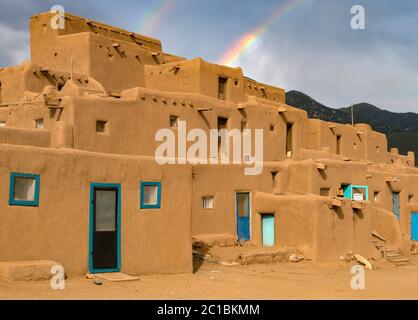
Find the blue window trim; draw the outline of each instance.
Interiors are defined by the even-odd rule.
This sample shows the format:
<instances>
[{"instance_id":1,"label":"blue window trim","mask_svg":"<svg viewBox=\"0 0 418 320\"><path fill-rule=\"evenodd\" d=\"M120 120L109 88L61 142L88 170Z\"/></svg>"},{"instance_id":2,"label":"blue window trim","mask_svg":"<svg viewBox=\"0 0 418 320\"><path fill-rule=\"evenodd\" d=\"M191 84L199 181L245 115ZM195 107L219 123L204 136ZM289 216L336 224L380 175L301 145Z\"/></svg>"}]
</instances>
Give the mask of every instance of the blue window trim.
<instances>
[{"instance_id":1,"label":"blue window trim","mask_svg":"<svg viewBox=\"0 0 418 320\"><path fill-rule=\"evenodd\" d=\"M353 188L365 189L366 199L364 200L368 201L369 199L369 188L368 186L360 185L344 185L344 198L347 198L353 200Z\"/></svg>"},{"instance_id":2,"label":"blue window trim","mask_svg":"<svg viewBox=\"0 0 418 320\"><path fill-rule=\"evenodd\" d=\"M90 183L90 214L89 237L89 263L89 273L99 273L120 272L121 268L121 185L112 183ZM113 188L117 189L118 196L117 201L118 201L117 212L117 268L98 269L93 268L93 249L94 227L94 204L93 206L94 192L95 188Z\"/></svg>"},{"instance_id":3,"label":"blue window trim","mask_svg":"<svg viewBox=\"0 0 418 320\"><path fill-rule=\"evenodd\" d=\"M14 206L28 206L37 207L39 206L39 202L40 180L40 175L37 174L21 173L12 172L10 175L10 180L9 201L9 205ZM14 198L15 180L16 177L23 177L28 178L35 179L35 191L34 200L28 200L30 201L22 200L15 200Z\"/></svg>"},{"instance_id":4,"label":"blue window trim","mask_svg":"<svg viewBox=\"0 0 418 320\"><path fill-rule=\"evenodd\" d=\"M161 182L149 182L141 181L140 184L140 208L143 209L159 209L161 206ZM155 204L145 204L144 201L144 187L146 186L156 186L157 188L157 203Z\"/></svg>"}]
</instances>

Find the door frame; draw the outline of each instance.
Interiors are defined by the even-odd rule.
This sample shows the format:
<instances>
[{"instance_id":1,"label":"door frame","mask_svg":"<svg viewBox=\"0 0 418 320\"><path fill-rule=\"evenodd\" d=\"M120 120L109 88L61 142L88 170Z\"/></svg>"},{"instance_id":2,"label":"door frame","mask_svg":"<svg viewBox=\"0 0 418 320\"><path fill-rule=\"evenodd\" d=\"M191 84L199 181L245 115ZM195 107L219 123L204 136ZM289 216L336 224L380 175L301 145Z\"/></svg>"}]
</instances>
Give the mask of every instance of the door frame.
<instances>
[{"instance_id":1,"label":"door frame","mask_svg":"<svg viewBox=\"0 0 418 320\"><path fill-rule=\"evenodd\" d=\"M90 197L89 202L90 202L89 225L89 254L88 252L89 259L88 264L90 273L99 273L120 272L121 262L121 185L113 183L95 183L91 182L90 185ZM117 268L112 268L94 269L93 264L93 252L94 230L94 206L93 202L94 196L94 192L96 188L112 188L117 190L117 222L116 226L117 238Z\"/></svg>"},{"instance_id":2,"label":"door frame","mask_svg":"<svg viewBox=\"0 0 418 320\"><path fill-rule=\"evenodd\" d=\"M249 235L249 239L246 241L250 241L251 239L251 214L251 191L238 191L236 190L234 195L235 199L235 217L236 225L237 239L238 237L238 225L239 227L238 220L238 203L237 194L240 193L247 193L248 195L248 213Z\"/></svg>"},{"instance_id":3,"label":"door frame","mask_svg":"<svg viewBox=\"0 0 418 320\"><path fill-rule=\"evenodd\" d=\"M413 219L412 217L416 215L418 218L418 211L411 211L410 214L410 240L414 241L418 241L418 237L417 239L413 239Z\"/></svg>"},{"instance_id":4,"label":"door frame","mask_svg":"<svg viewBox=\"0 0 418 320\"><path fill-rule=\"evenodd\" d=\"M261 222L261 245L264 246L264 224L263 218L268 216L273 217L273 245L271 246L265 246L266 247L272 247L276 246L276 216L275 212L262 212L261 214L260 212Z\"/></svg>"},{"instance_id":5,"label":"door frame","mask_svg":"<svg viewBox=\"0 0 418 320\"><path fill-rule=\"evenodd\" d=\"M396 217L400 224L401 216L401 209L400 196L400 192L397 192L393 191L392 194L392 209L393 213ZM397 202L397 211L399 212L395 212L395 196L396 194Z\"/></svg>"}]
</instances>

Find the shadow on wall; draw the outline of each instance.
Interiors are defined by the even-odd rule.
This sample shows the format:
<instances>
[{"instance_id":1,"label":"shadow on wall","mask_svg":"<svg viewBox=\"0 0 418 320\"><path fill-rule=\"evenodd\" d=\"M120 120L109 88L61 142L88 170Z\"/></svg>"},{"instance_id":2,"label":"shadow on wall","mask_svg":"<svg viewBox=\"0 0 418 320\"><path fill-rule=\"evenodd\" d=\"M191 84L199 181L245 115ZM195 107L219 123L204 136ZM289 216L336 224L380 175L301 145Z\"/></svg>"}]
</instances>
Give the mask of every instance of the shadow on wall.
<instances>
[{"instance_id":1,"label":"shadow on wall","mask_svg":"<svg viewBox=\"0 0 418 320\"><path fill-rule=\"evenodd\" d=\"M209 251L209 247L204 243L199 241L194 243L193 244L192 253L193 251L193 273L195 273L199 270L203 263Z\"/></svg>"}]
</instances>

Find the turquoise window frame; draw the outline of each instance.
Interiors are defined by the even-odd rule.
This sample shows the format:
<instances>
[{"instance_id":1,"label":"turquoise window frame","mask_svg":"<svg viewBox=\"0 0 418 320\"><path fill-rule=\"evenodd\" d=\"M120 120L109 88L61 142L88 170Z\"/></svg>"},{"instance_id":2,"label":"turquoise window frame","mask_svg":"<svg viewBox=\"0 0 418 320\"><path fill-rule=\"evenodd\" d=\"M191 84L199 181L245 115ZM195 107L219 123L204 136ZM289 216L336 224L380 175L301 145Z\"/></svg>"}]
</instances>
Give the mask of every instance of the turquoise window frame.
<instances>
[{"instance_id":1,"label":"turquoise window frame","mask_svg":"<svg viewBox=\"0 0 418 320\"><path fill-rule=\"evenodd\" d=\"M344 198L348 199L353 200L353 190L354 188L361 189L365 189L366 199L364 200L368 201L369 199L369 188L368 186L360 185L345 185L344 188Z\"/></svg>"},{"instance_id":2,"label":"turquoise window frame","mask_svg":"<svg viewBox=\"0 0 418 320\"><path fill-rule=\"evenodd\" d=\"M9 205L14 206L24 206L37 207L39 206L40 190L40 175L38 174L22 173L12 172L10 175L10 180L9 201ZM34 179L35 181L35 189L34 200L15 200L14 198L15 184L15 179L16 177L20 177Z\"/></svg>"},{"instance_id":3,"label":"turquoise window frame","mask_svg":"<svg viewBox=\"0 0 418 320\"><path fill-rule=\"evenodd\" d=\"M161 207L161 182L141 181L140 184L140 208L143 209L160 209ZM145 204L144 201L144 188L147 186L156 186L157 188L157 203L155 204Z\"/></svg>"}]
</instances>

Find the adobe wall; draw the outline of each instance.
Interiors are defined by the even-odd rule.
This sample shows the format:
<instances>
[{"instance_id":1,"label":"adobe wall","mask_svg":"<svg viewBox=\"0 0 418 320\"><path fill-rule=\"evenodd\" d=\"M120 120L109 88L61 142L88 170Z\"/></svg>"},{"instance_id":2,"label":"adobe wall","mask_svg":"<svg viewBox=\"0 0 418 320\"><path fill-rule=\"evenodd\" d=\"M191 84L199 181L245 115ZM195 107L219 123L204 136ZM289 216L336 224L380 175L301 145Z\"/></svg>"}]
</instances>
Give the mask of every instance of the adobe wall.
<instances>
[{"instance_id":1,"label":"adobe wall","mask_svg":"<svg viewBox=\"0 0 418 320\"><path fill-rule=\"evenodd\" d=\"M273 192L273 181L270 168L265 168L260 176L244 176L244 165L219 165L213 166L197 165L193 167L194 176L193 185L192 222L192 235L211 234L230 234L236 236L237 232L236 219L236 192L250 192L250 199L251 211L255 209L253 197L256 191L269 192ZM214 209L204 209L202 206L202 196L214 196ZM252 233L254 233L250 227L251 240L254 239Z\"/></svg>"},{"instance_id":2,"label":"adobe wall","mask_svg":"<svg viewBox=\"0 0 418 320\"><path fill-rule=\"evenodd\" d=\"M285 90L257 82L244 76L241 68L232 68L220 65L209 63L200 58L196 58L191 60L173 62L162 65L154 65L150 64L145 66L145 87L152 89L165 91L176 92L195 93L218 99L219 78L223 78L227 79L226 85L225 100L232 102L241 102L245 101L247 96L256 97L260 99L277 103L285 103Z\"/></svg>"},{"instance_id":3,"label":"adobe wall","mask_svg":"<svg viewBox=\"0 0 418 320\"><path fill-rule=\"evenodd\" d=\"M120 92L121 90L144 85L144 64L158 64L170 61L183 60L183 58L165 54L161 52L161 41L124 30L69 14L65 14L65 29L53 30L50 24L53 14L43 13L32 17L30 22L31 42L31 60L43 67L61 70L67 72L71 71L95 78L110 92Z\"/></svg>"},{"instance_id":4,"label":"adobe wall","mask_svg":"<svg viewBox=\"0 0 418 320\"><path fill-rule=\"evenodd\" d=\"M64 110L60 118L74 126L74 148L82 150L123 154L136 154L154 156L156 148L162 143L154 140L157 129L170 128L170 115L178 116L180 120L187 121L187 130L194 128L202 128L209 138L209 129L216 129L218 116L228 118L228 129L236 128L241 131L241 121L247 121L247 129L264 129L264 161L276 161L285 159L285 135L281 129L285 127L285 123L278 115L274 107L259 104L255 105L249 104L244 111L238 110L234 104L216 100L207 100L202 96L162 92L138 88L124 91L121 99L90 97L91 98L75 97L64 98L62 104ZM96 120L109 121L109 134L96 134ZM297 137L299 131L295 130L295 151L301 138ZM270 122L275 126L272 132L269 127ZM233 145L231 139L230 150L232 155ZM187 147L193 144L193 141L187 143ZM177 137L177 129L173 130ZM198 110L206 109L202 112Z\"/></svg>"},{"instance_id":5,"label":"adobe wall","mask_svg":"<svg viewBox=\"0 0 418 320\"><path fill-rule=\"evenodd\" d=\"M245 94L248 96L253 96L264 99L274 102L285 104L285 91L284 89L272 86L262 83L260 83L252 79L246 77L244 78L245 90Z\"/></svg>"},{"instance_id":6,"label":"adobe wall","mask_svg":"<svg viewBox=\"0 0 418 320\"><path fill-rule=\"evenodd\" d=\"M26 129L0 127L0 144L21 145L36 147L40 147L49 148L51 145L51 136L50 132L46 130Z\"/></svg>"},{"instance_id":7,"label":"adobe wall","mask_svg":"<svg viewBox=\"0 0 418 320\"><path fill-rule=\"evenodd\" d=\"M322 121L317 119L309 119L309 133L308 137L309 145L311 149L321 150L325 148L329 150L333 155L339 154L341 159L344 157L355 160L366 159L376 163L383 163L387 162L387 141L385 135L372 131L369 125L361 124L356 124L354 127L347 124L340 124ZM340 136L340 142L339 153L337 151L337 136Z\"/></svg>"},{"instance_id":8,"label":"adobe wall","mask_svg":"<svg viewBox=\"0 0 418 320\"><path fill-rule=\"evenodd\" d=\"M186 166L173 168L159 165L153 161L138 157L114 156L69 150L56 150L41 148L0 145L0 184L4 187L0 195L0 243L1 261L50 259L62 263L67 274L83 274L88 271L90 188L90 182L113 183L121 183L121 272L129 274L192 272L191 231L191 170ZM35 173L40 174L40 200L39 207L8 206L10 176L10 172ZM162 181L162 196L161 209L139 209L140 194L139 187L140 181Z\"/></svg>"},{"instance_id":9,"label":"adobe wall","mask_svg":"<svg viewBox=\"0 0 418 320\"><path fill-rule=\"evenodd\" d=\"M379 254L372 244L372 236L370 231L372 222L370 206L365 204L361 210L353 210L350 200L343 200L340 207L335 207L331 205L330 199L324 197L304 195L274 195L257 192L255 198L252 226L254 242L261 246L262 242L262 214L275 214L275 237L276 245L296 248L308 258L320 261L334 261L351 251L368 257L373 256L377 258Z\"/></svg>"}]
</instances>

